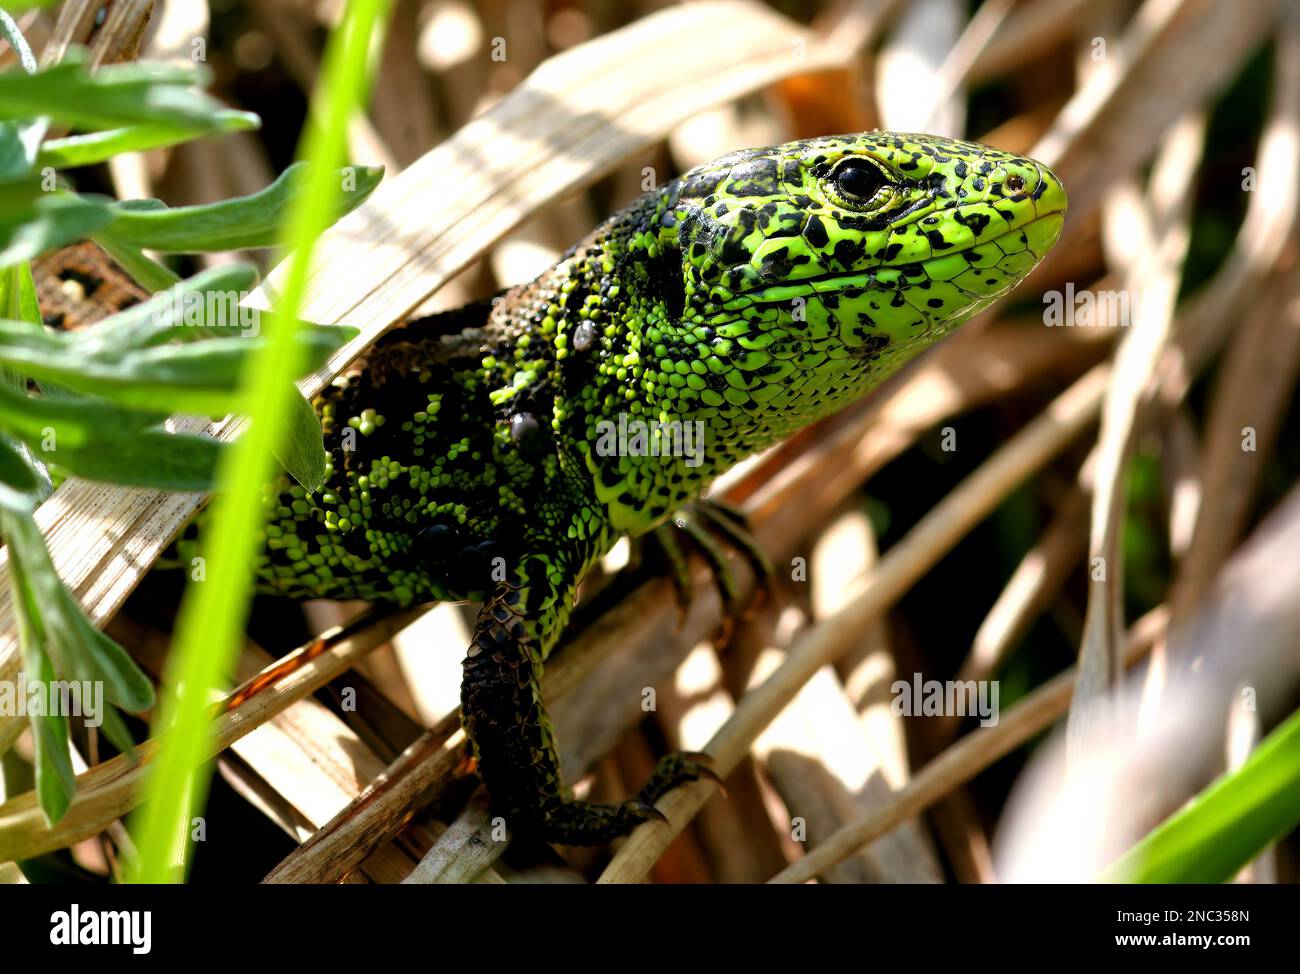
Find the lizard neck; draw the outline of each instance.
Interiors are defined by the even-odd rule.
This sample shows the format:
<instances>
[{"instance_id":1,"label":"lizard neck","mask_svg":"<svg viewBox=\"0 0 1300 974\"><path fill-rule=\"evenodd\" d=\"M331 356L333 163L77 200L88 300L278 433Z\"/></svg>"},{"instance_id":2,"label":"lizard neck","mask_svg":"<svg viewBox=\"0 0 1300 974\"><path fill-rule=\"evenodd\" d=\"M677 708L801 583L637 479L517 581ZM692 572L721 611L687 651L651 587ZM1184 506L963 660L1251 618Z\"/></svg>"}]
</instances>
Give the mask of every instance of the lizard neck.
<instances>
[{"instance_id":1,"label":"lizard neck","mask_svg":"<svg viewBox=\"0 0 1300 974\"><path fill-rule=\"evenodd\" d=\"M642 534L704 491L716 476L753 451L783 436L792 426L767 422L759 415L725 418L716 405L726 403L733 369L725 358L701 356L701 345L717 339L713 329L693 325L683 317L680 253L655 230L658 198L652 193L600 227L566 259L529 286L527 304L547 307L546 319L554 324L555 374L554 423L567 468L587 478L593 495L614 534Z\"/></svg>"}]
</instances>

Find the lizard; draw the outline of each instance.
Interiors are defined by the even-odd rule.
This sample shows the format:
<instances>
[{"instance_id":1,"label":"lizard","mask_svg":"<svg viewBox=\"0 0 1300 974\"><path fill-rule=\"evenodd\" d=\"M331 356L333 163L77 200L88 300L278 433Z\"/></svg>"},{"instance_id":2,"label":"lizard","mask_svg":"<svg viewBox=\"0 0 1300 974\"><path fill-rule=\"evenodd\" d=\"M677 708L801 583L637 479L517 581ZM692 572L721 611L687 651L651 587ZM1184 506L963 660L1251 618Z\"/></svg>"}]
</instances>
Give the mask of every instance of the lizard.
<instances>
[{"instance_id":1,"label":"lizard","mask_svg":"<svg viewBox=\"0 0 1300 974\"><path fill-rule=\"evenodd\" d=\"M260 591L296 598L360 599L399 605L462 600L482 603L463 664L462 721L494 808L511 826L566 845L602 844L662 815L653 806L668 790L713 771L706 754L668 754L634 799L606 804L577 800L565 786L540 680L573 607L578 582L620 537L653 533L738 461L845 406L953 328L1010 291L1047 253L1060 236L1068 200L1058 177L1037 161L976 143L877 131L732 152L653 189L614 214L536 279L462 308L397 324L315 400L329 461L325 485L310 494L284 474L265 488L268 521L257 571Z\"/></svg>"}]
</instances>

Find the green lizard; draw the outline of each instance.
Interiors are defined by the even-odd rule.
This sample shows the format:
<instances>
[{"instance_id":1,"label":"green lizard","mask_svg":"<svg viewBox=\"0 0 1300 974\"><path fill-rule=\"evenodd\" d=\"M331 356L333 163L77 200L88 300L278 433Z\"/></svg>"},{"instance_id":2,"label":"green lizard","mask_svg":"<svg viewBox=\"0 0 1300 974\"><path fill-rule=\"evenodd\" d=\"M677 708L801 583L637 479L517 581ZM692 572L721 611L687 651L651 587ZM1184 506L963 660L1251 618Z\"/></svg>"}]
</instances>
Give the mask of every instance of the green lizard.
<instances>
[{"instance_id":1,"label":"green lizard","mask_svg":"<svg viewBox=\"0 0 1300 974\"><path fill-rule=\"evenodd\" d=\"M464 665L461 715L494 805L514 827L568 844L602 843L658 816L653 803L678 783L711 773L705 755L670 754L637 797L619 805L574 801L563 785L553 733L539 688L543 667L565 626L581 576L622 536L651 532L736 462L849 403L934 341L1015 286L1054 245L1062 226L1067 200L1058 178L1037 162L978 144L875 131L731 153L643 196L610 218L536 280L464 309L400 324L369 350L364 367L338 380L317 401L331 464L325 487L311 496L285 476L266 490L270 521L259 573L263 590L298 598L366 599L404 604L465 599L483 603Z\"/></svg>"}]
</instances>

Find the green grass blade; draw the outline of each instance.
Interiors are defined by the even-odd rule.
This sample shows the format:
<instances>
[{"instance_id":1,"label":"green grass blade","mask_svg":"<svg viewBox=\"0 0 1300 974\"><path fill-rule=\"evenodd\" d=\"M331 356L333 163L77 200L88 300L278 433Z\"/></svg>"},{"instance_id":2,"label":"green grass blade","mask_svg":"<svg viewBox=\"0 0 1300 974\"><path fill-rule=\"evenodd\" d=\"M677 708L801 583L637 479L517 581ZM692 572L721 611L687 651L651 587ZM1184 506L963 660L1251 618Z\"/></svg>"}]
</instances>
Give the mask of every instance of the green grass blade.
<instances>
[{"instance_id":1,"label":"green grass blade","mask_svg":"<svg viewBox=\"0 0 1300 974\"><path fill-rule=\"evenodd\" d=\"M1300 823L1300 710L1267 736L1239 769L1216 780L1191 802L1153 830L1108 869L1104 878L1114 882L1159 883L1221 883L1230 879L1261 852Z\"/></svg>"},{"instance_id":2,"label":"green grass blade","mask_svg":"<svg viewBox=\"0 0 1300 974\"><path fill-rule=\"evenodd\" d=\"M333 170L343 162L348 119L366 100L370 79L367 64L372 38L386 19L392 0L349 0L340 26L330 37L301 155L312 165L305 186L290 208L285 241L293 250L270 326L271 344L250 361L246 376L250 425L221 466L220 480L224 493L218 497L210 526L202 541L208 569L206 582L190 584L183 601L155 729L165 739L145 786L145 804L131 825L140 854L131 878L141 882L165 882L183 879L184 863L174 861L178 837L185 835L190 810L200 808L206 798L209 770L203 767L210 749L209 692L230 674L247 619L255 545L265 514L261 493L273 470L272 454L284 433L284 422L294 407L290 382L302 361L294 340L314 242L327 225L338 190Z\"/></svg>"}]
</instances>

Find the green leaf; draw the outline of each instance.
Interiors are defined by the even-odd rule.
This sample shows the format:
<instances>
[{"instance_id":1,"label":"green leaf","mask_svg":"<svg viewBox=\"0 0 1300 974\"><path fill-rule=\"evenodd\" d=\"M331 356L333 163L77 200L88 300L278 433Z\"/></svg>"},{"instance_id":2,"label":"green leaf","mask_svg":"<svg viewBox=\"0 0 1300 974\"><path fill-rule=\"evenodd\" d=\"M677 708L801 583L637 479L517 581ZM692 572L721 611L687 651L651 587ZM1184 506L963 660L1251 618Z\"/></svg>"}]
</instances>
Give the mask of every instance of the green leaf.
<instances>
[{"instance_id":1,"label":"green leaf","mask_svg":"<svg viewBox=\"0 0 1300 974\"><path fill-rule=\"evenodd\" d=\"M62 192L41 195L24 208L8 209L0 208L0 266L25 261L87 237L113 220L113 212L105 202Z\"/></svg>"},{"instance_id":2,"label":"green leaf","mask_svg":"<svg viewBox=\"0 0 1300 974\"><path fill-rule=\"evenodd\" d=\"M306 179L306 163L296 163L284 171L270 186L255 194L210 204L173 208L159 207L141 208L138 201L114 204L115 218L109 229L114 236L142 248L171 252L208 252L269 247L281 242L280 231L288 204L301 191ZM378 184L384 172L380 167L349 167L337 171L339 194L333 210L333 218L344 215L362 202Z\"/></svg>"},{"instance_id":3,"label":"green leaf","mask_svg":"<svg viewBox=\"0 0 1300 974\"><path fill-rule=\"evenodd\" d=\"M93 628L57 575L42 536L33 519L33 497L0 482L0 529L8 545L10 581L27 679L50 684L57 679L102 682L105 702L138 712L153 707L154 695L150 682L120 646ZM48 822L53 823L65 813L73 797L75 781L69 753L67 717L29 715L36 752L36 794ZM130 736L117 713L109 706L104 711L104 732L119 748L131 746ZM6 467L15 457L6 437L0 437L0 467Z\"/></svg>"},{"instance_id":4,"label":"green leaf","mask_svg":"<svg viewBox=\"0 0 1300 974\"><path fill-rule=\"evenodd\" d=\"M134 748L136 743L129 729L122 718L118 709L110 705L105 705L100 730L119 752L134 759Z\"/></svg>"},{"instance_id":5,"label":"green leaf","mask_svg":"<svg viewBox=\"0 0 1300 974\"><path fill-rule=\"evenodd\" d=\"M46 120L37 120L26 122L7 120L0 122L0 180L11 180L31 173L35 170L40 144L47 128Z\"/></svg>"},{"instance_id":6,"label":"green leaf","mask_svg":"<svg viewBox=\"0 0 1300 974\"><path fill-rule=\"evenodd\" d=\"M40 611L28 620L35 623L34 633L40 638L61 679L103 681L105 699L129 711L140 711L152 707L154 700L152 685L122 648L91 625L56 573L40 532L30 515L20 516L11 503L6 505L5 527L12 560L20 566L25 593L31 605Z\"/></svg>"},{"instance_id":7,"label":"green leaf","mask_svg":"<svg viewBox=\"0 0 1300 974\"><path fill-rule=\"evenodd\" d=\"M16 334L12 322L0 321L0 365L42 382L49 382L86 394L99 395L131 408L164 412L170 410L215 416L234 410L239 366L248 349L243 342L213 342L200 345L131 352L111 361L83 355L59 334ZM196 350L201 354L197 358L190 353Z\"/></svg>"},{"instance_id":8,"label":"green leaf","mask_svg":"<svg viewBox=\"0 0 1300 974\"><path fill-rule=\"evenodd\" d=\"M20 320L33 330L42 330L36 293L29 263L25 261L0 269L0 315L7 315ZM45 466L24 443L11 440L0 428L0 444L5 452L0 462L9 472L11 484L20 483L23 491L30 494L36 504L42 501L53 492L54 486ZM26 391L25 377L0 368L0 388Z\"/></svg>"},{"instance_id":9,"label":"green leaf","mask_svg":"<svg viewBox=\"0 0 1300 974\"><path fill-rule=\"evenodd\" d=\"M20 123L9 120L0 122L0 179L8 180L30 173L34 160L29 158L21 134Z\"/></svg>"},{"instance_id":10,"label":"green leaf","mask_svg":"<svg viewBox=\"0 0 1300 974\"><path fill-rule=\"evenodd\" d=\"M164 415L131 411L102 400L74 397L45 398L28 396L16 390L0 387L0 426L22 440L41 459L89 480L182 491L210 490L223 444L206 436L167 433L158 427Z\"/></svg>"},{"instance_id":11,"label":"green leaf","mask_svg":"<svg viewBox=\"0 0 1300 974\"><path fill-rule=\"evenodd\" d=\"M47 617L51 617L50 632L50 655L60 673L74 679L104 682L104 700L130 712L141 712L154 706L155 696L152 684L123 647L91 625L78 603L61 583L50 595L62 603L46 609Z\"/></svg>"},{"instance_id":12,"label":"green leaf","mask_svg":"<svg viewBox=\"0 0 1300 974\"><path fill-rule=\"evenodd\" d=\"M6 485L14 492L24 495L34 495L40 490L41 484L40 479L23 454L6 436L0 434L0 485Z\"/></svg>"},{"instance_id":13,"label":"green leaf","mask_svg":"<svg viewBox=\"0 0 1300 974\"><path fill-rule=\"evenodd\" d=\"M193 87L205 82L208 74L197 67L145 62L106 65L92 73L87 70L84 52L72 48L62 62L29 75L16 72L0 72L0 119L28 120L44 116L78 131L92 131L139 125L163 125L200 132L211 129L215 119L226 110L219 102Z\"/></svg>"},{"instance_id":14,"label":"green leaf","mask_svg":"<svg viewBox=\"0 0 1300 974\"><path fill-rule=\"evenodd\" d=\"M32 728L35 754L37 799L48 825L53 825L61 819L70 805L75 792L75 775L72 768L68 742L68 722L66 717L45 715L28 719Z\"/></svg>"},{"instance_id":15,"label":"green leaf","mask_svg":"<svg viewBox=\"0 0 1300 974\"><path fill-rule=\"evenodd\" d=\"M328 458L323 446L323 440L319 417L307 399L294 388L291 392L291 409L287 417L287 435L275 452L283 467L309 492L317 490L325 481Z\"/></svg>"},{"instance_id":16,"label":"green leaf","mask_svg":"<svg viewBox=\"0 0 1300 974\"><path fill-rule=\"evenodd\" d=\"M27 214L36 202L43 194L45 188L40 177L32 174L24 174L16 178L0 180L0 227L9 227L17 224L18 216Z\"/></svg>"},{"instance_id":17,"label":"green leaf","mask_svg":"<svg viewBox=\"0 0 1300 974\"><path fill-rule=\"evenodd\" d=\"M75 791L75 774L72 766L69 747L69 725L66 715L28 716L35 748L36 784L37 799L48 823L53 824L63 817L70 805ZM55 669L48 656L35 647L24 646L24 663L29 680L39 680L48 685L56 679Z\"/></svg>"},{"instance_id":18,"label":"green leaf","mask_svg":"<svg viewBox=\"0 0 1300 974\"><path fill-rule=\"evenodd\" d=\"M44 553L44 544L31 519L31 506L27 499L0 486L0 525L9 547L10 582L25 670L29 680L52 681L56 675L54 667L45 650L45 634L38 602L29 577L29 559L39 572L40 554L29 550L33 531ZM66 811L74 794L75 780L69 753L67 719L63 717L29 715L35 749L36 783L37 798L48 822L56 822Z\"/></svg>"},{"instance_id":19,"label":"green leaf","mask_svg":"<svg viewBox=\"0 0 1300 974\"><path fill-rule=\"evenodd\" d=\"M128 351L153 346L170 341L187 341L243 334L249 330L248 319L242 320L235 308L258 282L257 269L249 263L237 262L205 270L134 306L72 334L72 343L82 354L110 360Z\"/></svg>"},{"instance_id":20,"label":"green leaf","mask_svg":"<svg viewBox=\"0 0 1300 974\"><path fill-rule=\"evenodd\" d=\"M42 325L37 294L30 266L26 261L13 265L0 272L0 314L8 318L27 322L38 327Z\"/></svg>"},{"instance_id":21,"label":"green leaf","mask_svg":"<svg viewBox=\"0 0 1300 974\"><path fill-rule=\"evenodd\" d=\"M217 466L225 448L224 444L209 437L180 433L169 433L159 430L148 430L128 436L119 432L103 435L90 446L74 451L36 452L48 463L57 465L84 479L128 486L150 487L174 491L210 491L214 485Z\"/></svg>"},{"instance_id":22,"label":"green leaf","mask_svg":"<svg viewBox=\"0 0 1300 974\"><path fill-rule=\"evenodd\" d=\"M142 249L113 236L109 231L101 230L91 238L101 247L140 285L147 290L155 293L173 286L180 282L180 277L164 265L146 255Z\"/></svg>"},{"instance_id":23,"label":"green leaf","mask_svg":"<svg viewBox=\"0 0 1300 974\"><path fill-rule=\"evenodd\" d=\"M35 160L36 168L50 166L57 169L75 168L99 163L122 153L167 147L211 135L240 131L254 130L260 127L260 119L256 114L237 110L219 110L209 117L201 127L160 124L143 124L50 140L41 145Z\"/></svg>"},{"instance_id":24,"label":"green leaf","mask_svg":"<svg viewBox=\"0 0 1300 974\"><path fill-rule=\"evenodd\" d=\"M244 362L266 344L264 339L226 339L95 354L78 347L76 338L62 333L34 332L24 323L0 320L0 366L43 382L48 382L90 395L97 395L134 409L168 413L185 412L216 417L240 410L239 381ZM296 338L309 370L315 370L356 333L354 329L339 327L315 327L301 331Z\"/></svg>"},{"instance_id":25,"label":"green leaf","mask_svg":"<svg viewBox=\"0 0 1300 974\"><path fill-rule=\"evenodd\" d=\"M47 121L43 119L7 120L0 122L0 180L12 179L33 171L38 150L47 129ZM8 12L0 8L0 36L7 40L12 50L17 56L22 70L30 74L35 73L37 69L36 59L18 24Z\"/></svg>"},{"instance_id":26,"label":"green leaf","mask_svg":"<svg viewBox=\"0 0 1300 974\"><path fill-rule=\"evenodd\" d=\"M1300 710L1267 736L1239 769L1216 780L1192 801L1154 829L1107 870L1104 879L1117 882L1170 883L1219 883L1228 881L1263 850L1300 824Z\"/></svg>"}]
</instances>

